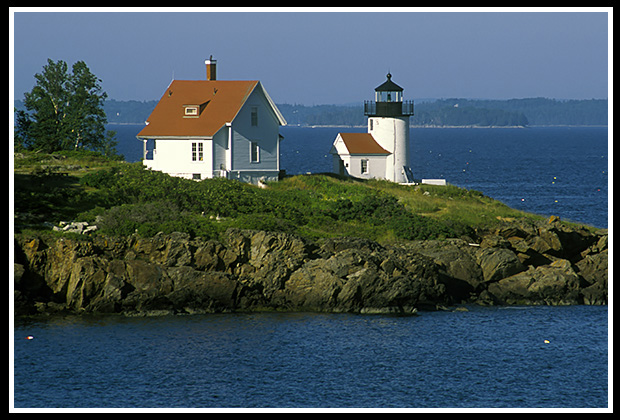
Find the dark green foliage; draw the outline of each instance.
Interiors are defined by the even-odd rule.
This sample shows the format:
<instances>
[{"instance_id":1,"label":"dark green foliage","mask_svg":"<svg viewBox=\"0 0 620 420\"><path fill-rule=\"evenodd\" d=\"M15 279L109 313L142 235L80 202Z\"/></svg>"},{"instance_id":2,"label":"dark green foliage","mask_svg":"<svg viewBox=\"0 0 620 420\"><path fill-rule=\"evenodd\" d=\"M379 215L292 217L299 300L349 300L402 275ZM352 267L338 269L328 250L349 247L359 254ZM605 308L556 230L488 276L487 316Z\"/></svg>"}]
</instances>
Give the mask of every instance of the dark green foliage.
<instances>
[{"instance_id":1,"label":"dark green foliage","mask_svg":"<svg viewBox=\"0 0 620 420\"><path fill-rule=\"evenodd\" d=\"M193 237L217 238L222 231L230 227L290 233L309 237L356 236L376 240L406 240L447 238L468 234L470 228L456 215L439 218L426 213L433 207L432 213L445 208L436 200L449 199L456 203L481 203L488 199L478 192L450 186L441 187L421 186L419 191L380 181L363 181L324 174L287 178L264 189L248 184L219 178L196 181L170 176L161 172L146 169L139 163L116 162L93 153L65 152L61 155L24 152L16 160L21 173L15 173L15 205L17 225L21 228L38 222L85 221L98 226L97 233L121 236L136 234L148 237L159 233L183 232ZM59 168L73 166L80 168L91 166L97 168L85 173L80 169L72 173L58 172Z\"/></svg>"},{"instance_id":2,"label":"dark green foliage","mask_svg":"<svg viewBox=\"0 0 620 420\"><path fill-rule=\"evenodd\" d=\"M115 154L116 142L113 138L115 133L111 131L106 132L107 119L103 107L107 95L101 88L101 81L94 75L83 61L76 62L69 73L68 64L61 60L55 62L48 58L47 65L43 67L43 72L35 75L36 83L31 92L24 93L23 109L16 110L14 143L18 149L24 147L30 150L43 151L49 153L62 150L76 150L81 149L96 150L108 155Z\"/></svg>"},{"instance_id":3,"label":"dark green foliage","mask_svg":"<svg viewBox=\"0 0 620 420\"><path fill-rule=\"evenodd\" d=\"M297 233L297 225L291 221L283 218L278 217L268 213L261 213L257 214L248 214L239 216L236 221L235 226L242 229L259 230L266 231L281 232L293 234Z\"/></svg>"},{"instance_id":4,"label":"dark green foliage","mask_svg":"<svg viewBox=\"0 0 620 420\"><path fill-rule=\"evenodd\" d=\"M287 200L286 193L268 192L244 183L222 179L209 179L198 182L170 176L160 172L146 170L139 164L132 164L117 168L104 169L84 176L81 180L82 185L98 189L92 193L93 201L101 207L110 210L98 210L99 222L103 231L111 234L125 235L137 232L147 237L160 231L165 233L174 230L188 233L192 236L214 236L217 230L211 218L237 219L240 227L251 229L274 230L292 232L296 226L305 224L305 216L292 200ZM87 216L92 219L96 216L92 213Z\"/></svg>"},{"instance_id":5,"label":"dark green foliage","mask_svg":"<svg viewBox=\"0 0 620 420\"><path fill-rule=\"evenodd\" d=\"M356 202L346 199L337 200L333 205L331 216L340 221L362 221L375 226L382 226L387 230L392 230L397 237L405 240L434 239L458 236L455 229L443 222L431 218L409 213L395 197L387 195L370 195Z\"/></svg>"},{"instance_id":6,"label":"dark green foliage","mask_svg":"<svg viewBox=\"0 0 620 420\"><path fill-rule=\"evenodd\" d=\"M395 197L386 195L369 195L359 201L353 202L348 199L341 199L334 202L333 207L333 213L336 219L344 221L359 220L364 220L376 225L383 224L386 219L404 214L405 210Z\"/></svg>"},{"instance_id":7,"label":"dark green foliage","mask_svg":"<svg viewBox=\"0 0 620 420\"><path fill-rule=\"evenodd\" d=\"M98 189L94 195L98 197L97 202L110 209L98 212L101 229L109 234L125 235L137 232L148 237L160 231L167 232L175 229L193 236L214 236L218 225L209 217L226 219L225 225L248 229L297 233L300 228L309 224L313 226L329 224L329 219L335 222L364 224L393 231L397 237L405 240L439 238L456 235L456 230L442 222L410 213L394 196L383 193L368 193L367 188L353 183L340 185L326 178L308 179L307 185L325 193L345 194L355 191L365 191L363 195L354 198L322 199L312 191L280 190L264 190L248 184L222 179L209 179L198 182L169 176L163 173L143 169L138 163L122 167L102 170L83 177L81 184Z\"/></svg>"},{"instance_id":8,"label":"dark green foliage","mask_svg":"<svg viewBox=\"0 0 620 420\"><path fill-rule=\"evenodd\" d=\"M76 187L77 178L70 176L64 176L48 168L41 168L33 174L14 174L14 209L16 214L30 215L41 218L45 221L58 218L72 217L87 206L88 199L86 193L81 189Z\"/></svg>"},{"instance_id":9,"label":"dark green foliage","mask_svg":"<svg viewBox=\"0 0 620 420\"><path fill-rule=\"evenodd\" d=\"M200 236L208 239L217 237L218 230L208 218L181 211L174 203L167 201L159 201L139 204L125 204L107 209L98 208L83 215L91 221L96 223L99 229L104 233L117 236L125 236L137 233L142 236L149 237L161 232L166 234L174 232L188 233L192 237Z\"/></svg>"},{"instance_id":10,"label":"dark green foliage","mask_svg":"<svg viewBox=\"0 0 620 420\"><path fill-rule=\"evenodd\" d=\"M456 231L446 224L432 218L420 216L413 214L402 214L391 218L386 221L386 226L394 231L395 235L401 239L412 240L441 239L458 236Z\"/></svg>"},{"instance_id":11,"label":"dark green foliage","mask_svg":"<svg viewBox=\"0 0 620 420\"><path fill-rule=\"evenodd\" d=\"M116 176L119 170L117 167L111 167L113 168L99 170L99 171L86 174L80 179L80 183L85 186L96 188L109 188L113 186L116 181Z\"/></svg>"}]
</instances>

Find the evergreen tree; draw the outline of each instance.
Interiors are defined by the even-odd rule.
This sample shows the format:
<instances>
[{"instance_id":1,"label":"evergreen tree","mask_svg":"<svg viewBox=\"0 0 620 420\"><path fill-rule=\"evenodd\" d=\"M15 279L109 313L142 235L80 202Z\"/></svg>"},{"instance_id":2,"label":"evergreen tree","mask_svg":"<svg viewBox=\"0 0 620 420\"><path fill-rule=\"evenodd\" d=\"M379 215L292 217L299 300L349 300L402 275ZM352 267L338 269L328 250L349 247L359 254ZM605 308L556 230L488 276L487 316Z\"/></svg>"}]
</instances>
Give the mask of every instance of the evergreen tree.
<instances>
[{"instance_id":1,"label":"evergreen tree","mask_svg":"<svg viewBox=\"0 0 620 420\"><path fill-rule=\"evenodd\" d=\"M109 152L114 147L113 132L106 133L105 127L107 120L103 107L107 95L100 86L101 80L94 75L83 61L76 62L69 74L67 64L61 60L55 62L48 58L48 64L43 67L43 73L35 75L36 83L31 92L25 94L25 111L18 111L16 118L16 137L25 147L50 153L61 150L72 150L85 149Z\"/></svg>"}]
</instances>

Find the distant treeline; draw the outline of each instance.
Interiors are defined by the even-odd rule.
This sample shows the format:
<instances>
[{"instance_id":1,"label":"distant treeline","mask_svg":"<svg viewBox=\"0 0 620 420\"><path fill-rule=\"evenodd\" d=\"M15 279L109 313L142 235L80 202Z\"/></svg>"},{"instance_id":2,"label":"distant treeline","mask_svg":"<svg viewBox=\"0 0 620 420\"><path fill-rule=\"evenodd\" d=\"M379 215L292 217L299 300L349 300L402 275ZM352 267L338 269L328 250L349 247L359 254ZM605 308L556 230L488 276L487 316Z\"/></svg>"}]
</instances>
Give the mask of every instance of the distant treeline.
<instances>
[{"instance_id":1,"label":"distant treeline","mask_svg":"<svg viewBox=\"0 0 620 420\"><path fill-rule=\"evenodd\" d=\"M608 117L607 100L559 100L543 98L530 98L526 99L496 100L447 99L416 102L414 108L414 115L410 120L412 126L496 126L571 125L607 125ZM353 106L318 105L312 106L281 104L277 105L288 123L294 125L338 125L361 126L366 125L366 119L363 113L363 105Z\"/></svg>"},{"instance_id":2,"label":"distant treeline","mask_svg":"<svg viewBox=\"0 0 620 420\"><path fill-rule=\"evenodd\" d=\"M608 100L593 99L589 100L559 100L543 98L527 98L525 99L497 100L445 99L415 102L414 115L411 119L411 125L420 126L510 126L571 125L608 125ZM366 126L366 118L363 113L363 104L353 106L349 105L316 105L310 106L295 104L277 104L278 107L290 125L312 126L327 125L350 126ZM108 122L114 124L139 124L144 123L156 105L158 101L128 101L106 100L104 106ZM17 109L23 109L23 100L14 102Z\"/></svg>"},{"instance_id":3,"label":"distant treeline","mask_svg":"<svg viewBox=\"0 0 620 420\"><path fill-rule=\"evenodd\" d=\"M450 122L454 119L467 119L465 115L470 116L469 121L476 121L471 125L528 125L532 126L557 125L608 125L608 101L599 99L583 100L560 100L544 98L526 98L524 99L496 100L444 99L420 103L416 108L417 112L413 119L413 124L420 125L432 125L436 122L440 125L451 125L440 118L447 118ZM494 120L499 123L493 124Z\"/></svg>"}]
</instances>

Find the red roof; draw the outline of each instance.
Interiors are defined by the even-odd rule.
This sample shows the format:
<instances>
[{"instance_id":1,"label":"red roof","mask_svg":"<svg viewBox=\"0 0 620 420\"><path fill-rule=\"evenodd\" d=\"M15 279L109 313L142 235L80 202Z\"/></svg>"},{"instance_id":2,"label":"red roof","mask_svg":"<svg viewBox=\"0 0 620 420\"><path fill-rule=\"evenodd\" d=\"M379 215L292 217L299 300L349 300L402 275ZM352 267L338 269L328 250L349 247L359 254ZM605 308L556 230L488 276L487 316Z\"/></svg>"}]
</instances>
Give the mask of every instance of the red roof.
<instances>
[{"instance_id":1,"label":"red roof","mask_svg":"<svg viewBox=\"0 0 620 420\"><path fill-rule=\"evenodd\" d=\"M197 81L179 80L174 80L166 90L148 119L148 125L141 130L137 137L182 136L213 136L224 124L233 120L251 93L259 83L258 81L211 81L201 80ZM187 116L184 109L189 105L198 106L198 116Z\"/></svg>"},{"instance_id":2,"label":"red roof","mask_svg":"<svg viewBox=\"0 0 620 420\"><path fill-rule=\"evenodd\" d=\"M379 145L371 134L367 133L339 133L339 135L342 139L346 147L350 154L391 154Z\"/></svg>"}]
</instances>

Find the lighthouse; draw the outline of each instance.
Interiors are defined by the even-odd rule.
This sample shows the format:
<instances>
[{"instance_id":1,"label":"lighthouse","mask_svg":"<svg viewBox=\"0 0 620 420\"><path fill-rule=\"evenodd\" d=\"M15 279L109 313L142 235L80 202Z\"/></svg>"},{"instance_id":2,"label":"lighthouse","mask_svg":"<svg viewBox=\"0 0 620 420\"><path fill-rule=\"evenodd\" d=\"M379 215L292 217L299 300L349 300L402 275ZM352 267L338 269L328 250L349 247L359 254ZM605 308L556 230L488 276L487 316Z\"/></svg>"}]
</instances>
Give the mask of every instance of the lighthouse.
<instances>
[{"instance_id":1,"label":"lighthouse","mask_svg":"<svg viewBox=\"0 0 620 420\"><path fill-rule=\"evenodd\" d=\"M343 176L349 176L364 179L384 179L401 184L416 185L410 165L410 134L409 119L414 113L414 106L413 101L403 101L403 88L392 81L392 75L388 72L386 81L375 89L375 101L364 101L364 115L368 117L367 133L339 133L333 143L330 151L333 161L333 172ZM446 179L423 179L416 181L423 184L446 185Z\"/></svg>"},{"instance_id":2,"label":"lighthouse","mask_svg":"<svg viewBox=\"0 0 620 420\"><path fill-rule=\"evenodd\" d=\"M333 157L333 171L341 175L346 175L364 179L384 179L403 184L414 184L413 176L409 162L410 149L409 118L413 113L413 101L403 101L403 89L391 80L392 76L389 72L386 81L375 89L375 100L364 102L364 113L368 118L368 126L367 133L338 133L330 152Z\"/></svg>"},{"instance_id":3,"label":"lighthouse","mask_svg":"<svg viewBox=\"0 0 620 420\"><path fill-rule=\"evenodd\" d=\"M388 72L386 81L375 88L375 101L364 101L364 113L368 118L368 131L382 148L391 153L386 159L386 173L385 178L394 182L403 183L410 183L414 181L409 161L410 153L410 138L409 119L413 114L413 101L403 101L403 88L392 81L392 75Z\"/></svg>"}]
</instances>

